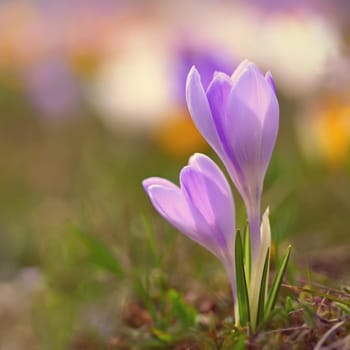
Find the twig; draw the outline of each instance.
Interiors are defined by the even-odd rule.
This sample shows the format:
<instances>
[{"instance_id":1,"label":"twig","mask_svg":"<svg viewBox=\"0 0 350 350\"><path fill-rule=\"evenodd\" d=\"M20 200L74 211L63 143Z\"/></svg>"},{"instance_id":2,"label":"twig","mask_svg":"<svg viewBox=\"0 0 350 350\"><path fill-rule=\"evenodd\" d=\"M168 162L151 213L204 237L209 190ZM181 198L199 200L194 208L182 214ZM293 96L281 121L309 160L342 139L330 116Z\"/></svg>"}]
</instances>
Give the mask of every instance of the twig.
<instances>
[{"instance_id":1,"label":"twig","mask_svg":"<svg viewBox=\"0 0 350 350\"><path fill-rule=\"evenodd\" d=\"M345 323L345 321L342 321L336 324L332 327L323 335L314 348L314 350L321 350L322 348L323 343L326 341L329 336Z\"/></svg>"},{"instance_id":2,"label":"twig","mask_svg":"<svg viewBox=\"0 0 350 350\"><path fill-rule=\"evenodd\" d=\"M340 303L344 305L350 306L350 300L343 300L338 297L331 294L327 294L322 291L314 290L297 286L290 285L285 283L282 283L281 286L288 289L293 290L295 290L308 293L317 295L322 297L326 297L329 300L334 301Z\"/></svg>"},{"instance_id":3,"label":"twig","mask_svg":"<svg viewBox=\"0 0 350 350\"><path fill-rule=\"evenodd\" d=\"M340 350L338 349L349 350L350 348L350 335L345 336L347 337L338 340L334 342L330 345L324 348L326 350Z\"/></svg>"},{"instance_id":4,"label":"twig","mask_svg":"<svg viewBox=\"0 0 350 350\"><path fill-rule=\"evenodd\" d=\"M301 279L298 279L297 282L301 284L308 284L312 286L327 290L330 292L332 292L342 296L348 298L350 295L342 290L333 288L322 284L320 283L312 282ZM295 286L298 288L300 287Z\"/></svg>"},{"instance_id":5,"label":"twig","mask_svg":"<svg viewBox=\"0 0 350 350\"><path fill-rule=\"evenodd\" d=\"M281 333L285 332L298 330L309 329L309 327L305 325L301 325L303 326L290 327L277 329L265 332L263 333L266 334Z\"/></svg>"}]
</instances>

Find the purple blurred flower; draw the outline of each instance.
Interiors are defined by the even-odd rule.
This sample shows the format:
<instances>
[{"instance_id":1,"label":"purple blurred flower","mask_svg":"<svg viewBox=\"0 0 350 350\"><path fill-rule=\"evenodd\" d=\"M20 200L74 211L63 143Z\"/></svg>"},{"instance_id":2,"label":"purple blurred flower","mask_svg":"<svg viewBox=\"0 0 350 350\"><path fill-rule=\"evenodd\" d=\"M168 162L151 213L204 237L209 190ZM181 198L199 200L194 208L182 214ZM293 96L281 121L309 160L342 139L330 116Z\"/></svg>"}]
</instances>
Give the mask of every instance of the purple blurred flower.
<instances>
[{"instance_id":1,"label":"purple blurred flower","mask_svg":"<svg viewBox=\"0 0 350 350\"><path fill-rule=\"evenodd\" d=\"M204 88L207 88L212 79L215 72L218 71L230 74L237 66L237 62L228 52L210 47L198 47L198 44L182 44L176 49L175 56L174 72L175 76L175 83L174 87L175 91L175 97L180 104L186 106L186 96L184 90L188 73L192 66L196 66L201 73L201 77Z\"/></svg>"},{"instance_id":2,"label":"purple blurred flower","mask_svg":"<svg viewBox=\"0 0 350 350\"><path fill-rule=\"evenodd\" d=\"M284 11L297 12L306 12L314 10L315 4L318 0L317 1L311 0L296 0L292 1L288 0L258 0L260 1L252 0L248 0L246 3L258 8L268 14L276 12Z\"/></svg>"},{"instance_id":3,"label":"purple blurred flower","mask_svg":"<svg viewBox=\"0 0 350 350\"><path fill-rule=\"evenodd\" d=\"M26 92L29 99L33 106L44 116L48 118L67 118L77 112L80 102L79 86L67 64L63 61L58 59L51 59L31 66L24 74L24 83Z\"/></svg>"},{"instance_id":4,"label":"purple blurred flower","mask_svg":"<svg viewBox=\"0 0 350 350\"><path fill-rule=\"evenodd\" d=\"M180 187L165 179L154 177L144 180L143 185L155 208L164 218L180 231L196 242L203 246L220 259L224 265L229 276L235 300L236 295L234 263L235 221L235 207L230 187L225 177L217 165L209 158L202 154L195 154L189 160L189 164L183 168L180 174Z\"/></svg>"},{"instance_id":5,"label":"purple blurred flower","mask_svg":"<svg viewBox=\"0 0 350 350\"><path fill-rule=\"evenodd\" d=\"M203 86L200 75L194 66L188 76L186 93L188 106L192 119L203 136L220 157L228 170L233 181L245 202L251 233L253 257L256 257L260 244L260 203L264 178L277 136L279 120L279 108L274 83L270 72L263 76L254 64L246 60L242 62L231 77L223 73L216 73L206 91Z\"/></svg>"}]
</instances>

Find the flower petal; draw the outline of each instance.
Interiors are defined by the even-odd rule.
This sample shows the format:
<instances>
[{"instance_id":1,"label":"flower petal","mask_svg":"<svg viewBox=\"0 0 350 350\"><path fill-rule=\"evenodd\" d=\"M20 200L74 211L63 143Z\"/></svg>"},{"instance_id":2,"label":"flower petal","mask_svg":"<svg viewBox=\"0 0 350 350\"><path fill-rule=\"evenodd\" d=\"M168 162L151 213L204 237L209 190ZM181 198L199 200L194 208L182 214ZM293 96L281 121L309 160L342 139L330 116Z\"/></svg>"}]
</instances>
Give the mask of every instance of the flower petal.
<instances>
[{"instance_id":1,"label":"flower petal","mask_svg":"<svg viewBox=\"0 0 350 350\"><path fill-rule=\"evenodd\" d=\"M165 186L158 184L153 184L147 187L146 191L150 198L155 209L168 221L179 230L187 235L191 234L196 231L195 228L195 224L190 212L186 201L179 187L169 182L173 186L167 186L168 180L163 180L166 184ZM152 179L147 179L147 182L152 182L154 178L150 178Z\"/></svg>"},{"instance_id":2,"label":"flower petal","mask_svg":"<svg viewBox=\"0 0 350 350\"><path fill-rule=\"evenodd\" d=\"M247 69L252 63L247 59L246 59L241 62L233 73L231 77L232 82L235 83L240 77Z\"/></svg>"},{"instance_id":3,"label":"flower petal","mask_svg":"<svg viewBox=\"0 0 350 350\"><path fill-rule=\"evenodd\" d=\"M150 198L153 205L160 215L177 229L188 237L206 248L215 255L217 255L217 251L213 242L211 235L207 232L203 233L198 225L198 217L194 216L192 208L190 208L182 192L179 187L167 180L159 178L151 178L144 180L143 184L146 189L146 191Z\"/></svg>"},{"instance_id":4,"label":"flower petal","mask_svg":"<svg viewBox=\"0 0 350 350\"><path fill-rule=\"evenodd\" d=\"M271 158L272 154L276 141L278 133L279 123L279 107L277 99L273 98L272 97L270 105L263 124L260 159L261 161L261 171L264 176Z\"/></svg>"},{"instance_id":5,"label":"flower petal","mask_svg":"<svg viewBox=\"0 0 350 350\"><path fill-rule=\"evenodd\" d=\"M276 96L277 96L277 93L275 83L273 79L272 75L270 71L268 71L265 75L265 79L270 85L272 89Z\"/></svg>"},{"instance_id":6,"label":"flower petal","mask_svg":"<svg viewBox=\"0 0 350 350\"><path fill-rule=\"evenodd\" d=\"M148 193L148 191L149 187L153 185L157 185L170 188L179 188L175 184L168 180L162 178L156 177L149 177L151 178L144 179L142 182L142 184L146 192Z\"/></svg>"},{"instance_id":7,"label":"flower petal","mask_svg":"<svg viewBox=\"0 0 350 350\"><path fill-rule=\"evenodd\" d=\"M198 170L203 174L208 177L219 186L222 191L226 192L232 196L231 188L223 173L216 163L212 159L205 155L200 153L196 153L190 157L188 164L194 169Z\"/></svg>"},{"instance_id":8,"label":"flower petal","mask_svg":"<svg viewBox=\"0 0 350 350\"><path fill-rule=\"evenodd\" d=\"M220 140L222 147L218 149L215 149L223 160L227 159L226 154L228 150L228 146L226 142L225 131L223 128L222 119L226 113L228 97L232 87L232 82L229 76L223 73L216 73L213 79L208 88L206 93L209 105L211 110L212 116L218 136Z\"/></svg>"},{"instance_id":9,"label":"flower petal","mask_svg":"<svg viewBox=\"0 0 350 350\"><path fill-rule=\"evenodd\" d=\"M200 76L198 72L194 66L193 66L190 71L187 78L186 89L186 99L189 111L193 121L198 129L202 135L212 147L216 150L221 149L220 143L212 116L208 101L203 87L201 81Z\"/></svg>"},{"instance_id":10,"label":"flower petal","mask_svg":"<svg viewBox=\"0 0 350 350\"><path fill-rule=\"evenodd\" d=\"M205 166L208 173L204 173L190 165L186 167L182 170L180 175L181 187L183 189L184 195L192 212L199 230L212 237L220 255L222 257L226 254L230 246L233 247L235 233L234 210L234 206L232 194L227 183L221 183L222 177L217 177L217 172L220 172L219 168L215 168L211 162L204 158L200 158L201 162L206 162Z\"/></svg>"},{"instance_id":11,"label":"flower petal","mask_svg":"<svg viewBox=\"0 0 350 350\"><path fill-rule=\"evenodd\" d=\"M276 115L277 100L275 94L272 92L270 84L267 82L254 64L249 63L244 69L237 80L233 84L231 92L228 99L227 108L227 113L222 120L227 142L229 143L230 147L229 153L230 159L238 164L244 177L244 181L251 186L250 195L255 197L259 193L260 195L263 180L277 134L278 120L278 112Z\"/></svg>"}]
</instances>

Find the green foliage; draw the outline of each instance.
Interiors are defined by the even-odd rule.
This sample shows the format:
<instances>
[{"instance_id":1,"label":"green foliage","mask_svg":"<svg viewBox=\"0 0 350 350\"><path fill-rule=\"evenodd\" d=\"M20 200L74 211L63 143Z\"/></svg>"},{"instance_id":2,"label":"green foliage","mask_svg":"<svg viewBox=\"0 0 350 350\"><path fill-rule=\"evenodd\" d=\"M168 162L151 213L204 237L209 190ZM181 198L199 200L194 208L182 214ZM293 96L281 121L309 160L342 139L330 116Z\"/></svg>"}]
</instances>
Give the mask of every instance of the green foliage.
<instances>
[{"instance_id":1,"label":"green foliage","mask_svg":"<svg viewBox=\"0 0 350 350\"><path fill-rule=\"evenodd\" d=\"M96 237L83 231L76 227L72 225L72 231L84 244L88 251L89 257L89 261L99 267L112 273L118 277L122 277L124 274L124 272L121 264L111 251L109 247Z\"/></svg>"},{"instance_id":2,"label":"green foliage","mask_svg":"<svg viewBox=\"0 0 350 350\"><path fill-rule=\"evenodd\" d=\"M269 317L268 316L273 309L275 305L282 281L287 266L291 251L291 246L289 246L276 275L272 284L272 286L270 292L269 292L265 310L266 317Z\"/></svg>"},{"instance_id":3,"label":"green foliage","mask_svg":"<svg viewBox=\"0 0 350 350\"><path fill-rule=\"evenodd\" d=\"M235 316L238 317L236 324L243 326L249 326L253 332L262 324L266 322L270 318L278 296L284 274L286 270L290 255L291 247L289 246L285 255L277 272L270 291L267 294L268 279L268 275L270 263L270 248L268 248L265 257L261 276L258 284L251 285L251 268L256 269L253 273L257 273L258 266L252 266L251 255L250 237L246 229L243 238L243 243L239 229L236 234L235 249L236 279L237 293L237 303L238 311ZM252 297L253 293L257 295L256 310L253 306ZM253 290L253 288L258 288L258 290ZM247 278L248 274L250 279Z\"/></svg>"},{"instance_id":4,"label":"green foliage","mask_svg":"<svg viewBox=\"0 0 350 350\"><path fill-rule=\"evenodd\" d=\"M293 302L290 296L287 296L285 300L285 310L287 314L291 312L293 309Z\"/></svg>"},{"instance_id":5,"label":"green foliage","mask_svg":"<svg viewBox=\"0 0 350 350\"><path fill-rule=\"evenodd\" d=\"M238 310L239 320L235 320L239 325L244 326L248 325L250 322L250 309L248 292L247 283L244 264L244 253L242 243L241 235L239 229L236 234L235 249L235 254L236 276L237 296Z\"/></svg>"},{"instance_id":6,"label":"green foliage","mask_svg":"<svg viewBox=\"0 0 350 350\"><path fill-rule=\"evenodd\" d=\"M265 306L266 292L267 286L268 280L267 282L269 265L270 254L270 250L268 247L265 260L264 265L260 288L259 298L257 316L257 325L258 325L263 321L265 310Z\"/></svg>"},{"instance_id":7,"label":"green foliage","mask_svg":"<svg viewBox=\"0 0 350 350\"><path fill-rule=\"evenodd\" d=\"M251 277L251 267L252 269L251 262L251 243L249 227L248 222L247 222L245 226L243 237L244 257L244 261L246 276L248 286L248 288L250 283Z\"/></svg>"},{"instance_id":8,"label":"green foliage","mask_svg":"<svg viewBox=\"0 0 350 350\"><path fill-rule=\"evenodd\" d=\"M220 346L220 350L244 350L246 349L247 335L244 333L236 332L232 332L231 334L226 336L224 341L221 347Z\"/></svg>"},{"instance_id":9,"label":"green foliage","mask_svg":"<svg viewBox=\"0 0 350 350\"><path fill-rule=\"evenodd\" d=\"M197 313L196 309L191 306L186 304L182 296L174 289L170 289L167 294L167 299L170 306L170 315L175 317L180 323L182 328L187 329L195 326L197 317Z\"/></svg>"}]
</instances>

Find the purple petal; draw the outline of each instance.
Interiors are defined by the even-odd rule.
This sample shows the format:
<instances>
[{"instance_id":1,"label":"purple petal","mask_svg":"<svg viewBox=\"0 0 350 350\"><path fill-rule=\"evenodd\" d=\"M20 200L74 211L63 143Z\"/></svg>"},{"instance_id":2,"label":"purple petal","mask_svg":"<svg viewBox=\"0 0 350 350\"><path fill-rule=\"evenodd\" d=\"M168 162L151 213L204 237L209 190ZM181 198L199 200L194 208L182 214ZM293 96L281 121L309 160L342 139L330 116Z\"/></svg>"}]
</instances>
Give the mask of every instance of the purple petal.
<instances>
[{"instance_id":1,"label":"purple petal","mask_svg":"<svg viewBox=\"0 0 350 350\"><path fill-rule=\"evenodd\" d=\"M195 224L190 212L186 201L179 187L173 184L173 186L163 186L158 184L154 184L147 187L147 193L149 196L155 209L168 221L180 231L188 235L192 235L196 231ZM167 179L163 181L168 182Z\"/></svg>"},{"instance_id":2,"label":"purple petal","mask_svg":"<svg viewBox=\"0 0 350 350\"><path fill-rule=\"evenodd\" d=\"M200 153L196 153L190 157L189 162L188 162L191 167L199 171L203 174L208 177L219 186L221 190L228 193L232 196L231 189L223 173L216 163L207 156Z\"/></svg>"},{"instance_id":3,"label":"purple petal","mask_svg":"<svg viewBox=\"0 0 350 350\"><path fill-rule=\"evenodd\" d=\"M223 137L224 131L220 122L222 116L226 113L226 109L228 97L232 87L232 82L229 76L223 73L216 73L214 77L207 90L207 97L211 111L214 122L221 142L223 141Z\"/></svg>"},{"instance_id":4,"label":"purple petal","mask_svg":"<svg viewBox=\"0 0 350 350\"><path fill-rule=\"evenodd\" d=\"M193 66L189 73L187 78L186 89L186 99L189 111L193 121L200 132L210 145L216 150L221 149L220 143L218 137L205 91L202 85L199 74L195 67Z\"/></svg>"},{"instance_id":5,"label":"purple petal","mask_svg":"<svg viewBox=\"0 0 350 350\"><path fill-rule=\"evenodd\" d=\"M265 75L265 79L270 85L275 95L277 96L277 92L274 80L273 79L272 75L270 71L268 71Z\"/></svg>"},{"instance_id":6,"label":"purple petal","mask_svg":"<svg viewBox=\"0 0 350 350\"><path fill-rule=\"evenodd\" d=\"M271 99L268 111L266 112L266 116L263 125L262 137L261 148L260 160L261 160L262 167L261 171L265 174L274 148L277 137L279 125L279 106L278 102L276 98L271 98Z\"/></svg>"},{"instance_id":7,"label":"purple petal","mask_svg":"<svg viewBox=\"0 0 350 350\"><path fill-rule=\"evenodd\" d=\"M243 96L248 92L252 93L254 87L248 75L243 75L232 91L229 97L226 114L221 118L222 128L225 130L224 139L228 146L227 152L230 159L234 166L231 170L235 184L243 197L247 196L247 186L256 186L257 179L258 163L260 151L262 127L262 122L258 113L254 110L249 101L245 101L249 96Z\"/></svg>"},{"instance_id":8,"label":"purple petal","mask_svg":"<svg viewBox=\"0 0 350 350\"><path fill-rule=\"evenodd\" d=\"M224 120L226 117L227 105L228 97L232 88L232 82L231 78L222 73L217 73L208 88L207 92L207 96L208 100L211 110L216 129L219 136L222 147L221 149L215 149L215 150L228 168L230 171L232 161L235 169L234 179L233 179L236 185L240 182L239 178L241 174L240 165L235 161L234 157L228 157L231 152L229 143L230 135L227 136L227 130L225 130ZM240 66L242 70L242 63Z\"/></svg>"},{"instance_id":9,"label":"purple petal","mask_svg":"<svg viewBox=\"0 0 350 350\"><path fill-rule=\"evenodd\" d=\"M255 192L260 190L266 169L267 163L270 158L277 131L276 125L278 125L278 113L276 114L278 107L277 99L270 86L254 64L250 63L243 72L235 83L230 94L227 107L227 114L223 121L224 125L223 127L229 137L225 138L231 147L231 151L230 156L236 160L240 166L248 182L252 186L259 186L252 189L251 195L255 195Z\"/></svg>"},{"instance_id":10,"label":"purple petal","mask_svg":"<svg viewBox=\"0 0 350 350\"><path fill-rule=\"evenodd\" d=\"M230 245L233 244L233 240L235 232L234 209L232 194L226 181L222 182L222 176L217 177L217 173L221 171L209 161L203 157L199 160L205 165L207 173L204 173L192 166L187 166L182 170L180 175L181 187L183 191L196 222L198 228L201 232L205 232L215 240L216 246L223 252L228 250Z\"/></svg>"},{"instance_id":11,"label":"purple petal","mask_svg":"<svg viewBox=\"0 0 350 350\"><path fill-rule=\"evenodd\" d=\"M216 256L218 255L216 248L210 233L198 230L203 228L198 226L198 217L193 216L193 210L189 206L182 192L179 187L167 180L159 178L150 178L143 181L143 184L150 198L153 205L160 215L182 233L184 234L194 241L203 246Z\"/></svg>"},{"instance_id":12,"label":"purple petal","mask_svg":"<svg viewBox=\"0 0 350 350\"><path fill-rule=\"evenodd\" d=\"M241 62L233 73L231 77L232 82L235 84L239 79L242 74L248 69L250 65L254 65L248 60L246 59Z\"/></svg>"},{"instance_id":13,"label":"purple petal","mask_svg":"<svg viewBox=\"0 0 350 350\"><path fill-rule=\"evenodd\" d=\"M158 185L163 187L174 188L178 188L178 186L168 180L162 178L156 177L149 177L151 178L144 179L142 182L142 184L146 192L148 193L148 190L150 186L154 185Z\"/></svg>"}]
</instances>

